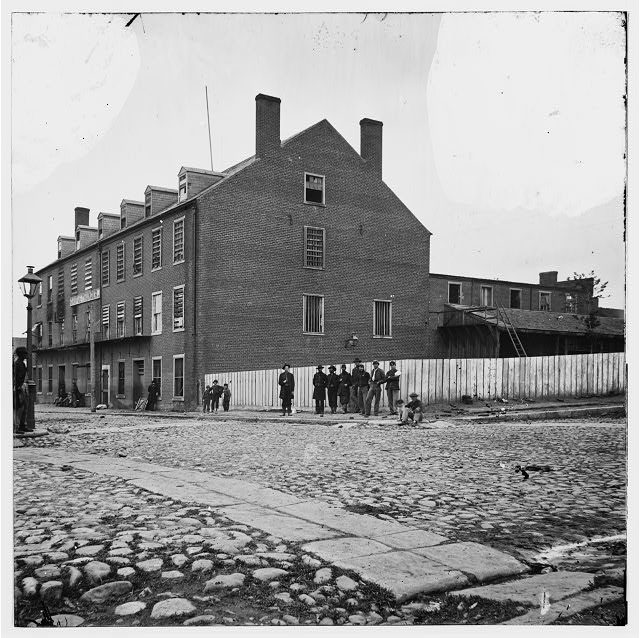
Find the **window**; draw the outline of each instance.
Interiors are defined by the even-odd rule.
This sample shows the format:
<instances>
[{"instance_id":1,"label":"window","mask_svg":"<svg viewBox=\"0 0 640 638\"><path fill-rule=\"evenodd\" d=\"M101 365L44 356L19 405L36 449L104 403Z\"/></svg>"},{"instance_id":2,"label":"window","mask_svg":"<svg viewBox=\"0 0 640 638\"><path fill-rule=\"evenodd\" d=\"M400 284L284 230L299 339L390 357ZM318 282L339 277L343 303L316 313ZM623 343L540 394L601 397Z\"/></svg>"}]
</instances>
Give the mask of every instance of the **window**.
<instances>
[{"instance_id":1,"label":"window","mask_svg":"<svg viewBox=\"0 0 640 638\"><path fill-rule=\"evenodd\" d=\"M173 398L184 399L184 355L174 355L173 359L174 365L173 373L174 383L174 387Z\"/></svg>"},{"instance_id":2,"label":"window","mask_svg":"<svg viewBox=\"0 0 640 638\"><path fill-rule=\"evenodd\" d=\"M152 231L152 270L161 268L162 262L161 254L162 234L162 228L157 228Z\"/></svg>"},{"instance_id":3,"label":"window","mask_svg":"<svg viewBox=\"0 0 640 638\"><path fill-rule=\"evenodd\" d=\"M42 304L42 295L43 289L42 282L40 282L38 286L37 293L37 305L39 308Z\"/></svg>"},{"instance_id":4,"label":"window","mask_svg":"<svg viewBox=\"0 0 640 638\"><path fill-rule=\"evenodd\" d=\"M448 303L457 304L461 303L462 298L461 283L453 283L449 282L448 287Z\"/></svg>"},{"instance_id":5,"label":"window","mask_svg":"<svg viewBox=\"0 0 640 638\"><path fill-rule=\"evenodd\" d=\"M117 320L116 327L116 337L120 338L125 337L125 302L118 302L116 309Z\"/></svg>"},{"instance_id":6,"label":"window","mask_svg":"<svg viewBox=\"0 0 640 638\"><path fill-rule=\"evenodd\" d=\"M179 177L179 201L181 202L187 198L187 177L186 173Z\"/></svg>"},{"instance_id":7,"label":"window","mask_svg":"<svg viewBox=\"0 0 640 638\"><path fill-rule=\"evenodd\" d=\"M72 342L74 343L78 342L77 341L78 321L77 308L73 308L72 313Z\"/></svg>"},{"instance_id":8,"label":"window","mask_svg":"<svg viewBox=\"0 0 640 638\"><path fill-rule=\"evenodd\" d=\"M85 262L85 290L90 290L92 287L92 258L88 258Z\"/></svg>"},{"instance_id":9,"label":"window","mask_svg":"<svg viewBox=\"0 0 640 638\"><path fill-rule=\"evenodd\" d=\"M49 320L48 325L48 345L49 347L53 346L53 322Z\"/></svg>"},{"instance_id":10,"label":"window","mask_svg":"<svg viewBox=\"0 0 640 638\"><path fill-rule=\"evenodd\" d=\"M99 220L98 218L98 237L101 238L103 237L103 221L101 217Z\"/></svg>"},{"instance_id":11,"label":"window","mask_svg":"<svg viewBox=\"0 0 640 638\"><path fill-rule=\"evenodd\" d=\"M304 267L308 268L323 269L325 264L325 229L304 226L304 242L305 250Z\"/></svg>"},{"instance_id":12,"label":"window","mask_svg":"<svg viewBox=\"0 0 640 638\"><path fill-rule=\"evenodd\" d=\"M184 218L182 218L174 221L173 244L173 260L174 264L184 262Z\"/></svg>"},{"instance_id":13,"label":"window","mask_svg":"<svg viewBox=\"0 0 640 638\"><path fill-rule=\"evenodd\" d=\"M101 253L101 266L102 286L108 286L110 281L110 252L107 250Z\"/></svg>"},{"instance_id":14,"label":"window","mask_svg":"<svg viewBox=\"0 0 640 638\"><path fill-rule=\"evenodd\" d=\"M134 335L138 336L143 334L143 297L135 297L134 300Z\"/></svg>"},{"instance_id":15,"label":"window","mask_svg":"<svg viewBox=\"0 0 640 638\"><path fill-rule=\"evenodd\" d=\"M125 277L125 246L123 242L122 244L118 245L116 249L116 277L118 282L124 281Z\"/></svg>"},{"instance_id":16,"label":"window","mask_svg":"<svg viewBox=\"0 0 640 638\"><path fill-rule=\"evenodd\" d=\"M550 311L551 292L544 292L540 291L539 294L539 310L544 311Z\"/></svg>"},{"instance_id":17,"label":"window","mask_svg":"<svg viewBox=\"0 0 640 638\"><path fill-rule=\"evenodd\" d=\"M324 204L324 177L305 173L305 203Z\"/></svg>"},{"instance_id":18,"label":"window","mask_svg":"<svg viewBox=\"0 0 640 638\"><path fill-rule=\"evenodd\" d=\"M152 320L151 333L156 335L162 333L162 292L157 292L152 294Z\"/></svg>"},{"instance_id":19,"label":"window","mask_svg":"<svg viewBox=\"0 0 640 638\"><path fill-rule=\"evenodd\" d=\"M303 332L313 334L324 334L324 297L316 295L304 295L303 297L303 316L304 320L303 327Z\"/></svg>"},{"instance_id":20,"label":"window","mask_svg":"<svg viewBox=\"0 0 640 638\"><path fill-rule=\"evenodd\" d=\"M43 370L42 366L38 366L37 373L37 392L41 394L42 393L43 383Z\"/></svg>"},{"instance_id":21,"label":"window","mask_svg":"<svg viewBox=\"0 0 640 638\"><path fill-rule=\"evenodd\" d=\"M481 305L489 307L493 305L493 288L490 286L481 286Z\"/></svg>"},{"instance_id":22,"label":"window","mask_svg":"<svg viewBox=\"0 0 640 638\"><path fill-rule=\"evenodd\" d=\"M58 299L64 298L64 272L65 271L61 270L58 272L57 279L57 295Z\"/></svg>"},{"instance_id":23,"label":"window","mask_svg":"<svg viewBox=\"0 0 640 638\"><path fill-rule=\"evenodd\" d=\"M64 345L64 335L65 323L63 318L60 322L60 329L59 333L60 341L60 345Z\"/></svg>"},{"instance_id":24,"label":"window","mask_svg":"<svg viewBox=\"0 0 640 638\"><path fill-rule=\"evenodd\" d=\"M47 392L52 394L53 390L53 365L49 365L48 368L48 388Z\"/></svg>"},{"instance_id":25,"label":"window","mask_svg":"<svg viewBox=\"0 0 640 638\"><path fill-rule=\"evenodd\" d=\"M184 330L184 285L174 287L173 294L173 330L176 331Z\"/></svg>"},{"instance_id":26,"label":"window","mask_svg":"<svg viewBox=\"0 0 640 638\"><path fill-rule=\"evenodd\" d=\"M57 259L60 259L62 256L62 243L59 239L58 244Z\"/></svg>"},{"instance_id":27,"label":"window","mask_svg":"<svg viewBox=\"0 0 640 638\"><path fill-rule=\"evenodd\" d=\"M577 296L575 296L571 293L565 293L565 312L569 312L573 313L577 312Z\"/></svg>"},{"instance_id":28,"label":"window","mask_svg":"<svg viewBox=\"0 0 640 638\"><path fill-rule=\"evenodd\" d=\"M133 244L133 276L141 275L143 271L143 237L141 236L134 239Z\"/></svg>"},{"instance_id":29,"label":"window","mask_svg":"<svg viewBox=\"0 0 640 638\"><path fill-rule=\"evenodd\" d=\"M126 220L125 209L123 206L121 209L121 213L120 228L123 229L126 227Z\"/></svg>"},{"instance_id":30,"label":"window","mask_svg":"<svg viewBox=\"0 0 640 638\"><path fill-rule=\"evenodd\" d=\"M51 302L52 296L53 282L53 278L50 274L47 279L48 283L48 293L47 300Z\"/></svg>"},{"instance_id":31,"label":"window","mask_svg":"<svg viewBox=\"0 0 640 638\"><path fill-rule=\"evenodd\" d=\"M161 396L162 380L162 357L153 357L152 360L152 378L156 385L159 390L158 398L162 397Z\"/></svg>"},{"instance_id":32,"label":"window","mask_svg":"<svg viewBox=\"0 0 640 638\"><path fill-rule=\"evenodd\" d=\"M145 217L149 217L151 214L151 201L152 197L151 192L150 190L149 192L145 193L145 200L144 211Z\"/></svg>"},{"instance_id":33,"label":"window","mask_svg":"<svg viewBox=\"0 0 640 638\"><path fill-rule=\"evenodd\" d=\"M118 361L118 379L117 394L121 397L125 397L125 361Z\"/></svg>"},{"instance_id":34,"label":"window","mask_svg":"<svg viewBox=\"0 0 640 638\"><path fill-rule=\"evenodd\" d=\"M71 267L70 273L70 277L71 295L77 295L78 291L77 280L77 263L73 263Z\"/></svg>"},{"instance_id":35,"label":"window","mask_svg":"<svg viewBox=\"0 0 640 638\"><path fill-rule=\"evenodd\" d=\"M374 300L374 310L373 323L374 321L373 334L374 337L391 337L391 301L379 300Z\"/></svg>"},{"instance_id":36,"label":"window","mask_svg":"<svg viewBox=\"0 0 640 638\"><path fill-rule=\"evenodd\" d=\"M519 309L521 308L521 289L510 289L510 308Z\"/></svg>"},{"instance_id":37,"label":"window","mask_svg":"<svg viewBox=\"0 0 640 638\"><path fill-rule=\"evenodd\" d=\"M102 307L102 337L105 341L110 339L110 305L106 305Z\"/></svg>"},{"instance_id":38,"label":"window","mask_svg":"<svg viewBox=\"0 0 640 638\"><path fill-rule=\"evenodd\" d=\"M87 310L85 314L86 331L86 335L85 337L86 341L90 341L91 323L91 311Z\"/></svg>"}]
</instances>

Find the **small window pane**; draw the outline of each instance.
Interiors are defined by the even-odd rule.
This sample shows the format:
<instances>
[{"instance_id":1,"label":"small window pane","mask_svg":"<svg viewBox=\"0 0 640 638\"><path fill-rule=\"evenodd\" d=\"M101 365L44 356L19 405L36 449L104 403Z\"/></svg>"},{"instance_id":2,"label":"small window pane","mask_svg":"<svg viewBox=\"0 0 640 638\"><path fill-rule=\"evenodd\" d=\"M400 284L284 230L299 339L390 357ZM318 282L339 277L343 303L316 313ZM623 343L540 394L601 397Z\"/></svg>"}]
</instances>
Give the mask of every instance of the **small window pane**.
<instances>
[{"instance_id":1,"label":"small window pane","mask_svg":"<svg viewBox=\"0 0 640 638\"><path fill-rule=\"evenodd\" d=\"M303 295L303 308L304 322L303 329L305 333L310 333L321 334L324 332L323 317L323 309L324 299L322 296L308 295Z\"/></svg>"},{"instance_id":2,"label":"small window pane","mask_svg":"<svg viewBox=\"0 0 640 638\"><path fill-rule=\"evenodd\" d=\"M156 269L161 267L161 250L162 230L163 229L159 228L152 231L152 269Z\"/></svg>"}]
</instances>

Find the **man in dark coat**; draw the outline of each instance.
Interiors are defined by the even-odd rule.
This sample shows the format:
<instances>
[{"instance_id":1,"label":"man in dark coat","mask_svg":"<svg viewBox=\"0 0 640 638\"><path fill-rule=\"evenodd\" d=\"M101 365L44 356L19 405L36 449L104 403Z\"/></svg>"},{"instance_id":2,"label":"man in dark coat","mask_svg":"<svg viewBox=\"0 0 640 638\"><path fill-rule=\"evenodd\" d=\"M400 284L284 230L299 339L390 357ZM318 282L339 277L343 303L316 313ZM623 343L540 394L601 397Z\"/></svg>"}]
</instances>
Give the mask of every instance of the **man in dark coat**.
<instances>
[{"instance_id":1,"label":"man in dark coat","mask_svg":"<svg viewBox=\"0 0 640 638\"><path fill-rule=\"evenodd\" d=\"M370 416L371 412L371 405L375 398L374 409L374 415L378 416L381 393L381 385L385 380L385 375L383 370L379 366L379 362L374 360L372 370L370 376L369 388L365 402L365 416Z\"/></svg>"},{"instance_id":2,"label":"man in dark coat","mask_svg":"<svg viewBox=\"0 0 640 638\"><path fill-rule=\"evenodd\" d=\"M357 356L354 360L354 366L351 373L351 379L352 383L350 393L350 412L355 413L360 412L359 403L358 393L359 381L360 370L359 365L361 361Z\"/></svg>"},{"instance_id":3,"label":"man in dark coat","mask_svg":"<svg viewBox=\"0 0 640 638\"><path fill-rule=\"evenodd\" d=\"M411 401L406 404L402 410L401 421L404 424L413 424L420 423L423 418L423 405L416 392L410 394Z\"/></svg>"},{"instance_id":4,"label":"man in dark coat","mask_svg":"<svg viewBox=\"0 0 640 638\"><path fill-rule=\"evenodd\" d=\"M343 412L347 414L347 407L350 399L351 393L352 378L346 369L346 364L341 364L341 372L339 376L340 381L338 389L338 394Z\"/></svg>"},{"instance_id":5,"label":"man in dark coat","mask_svg":"<svg viewBox=\"0 0 640 638\"><path fill-rule=\"evenodd\" d=\"M203 393L202 402L203 400L203 413L210 412L211 410L211 386L207 385Z\"/></svg>"},{"instance_id":6,"label":"man in dark coat","mask_svg":"<svg viewBox=\"0 0 640 638\"><path fill-rule=\"evenodd\" d=\"M317 366L318 372L314 375L313 380L314 391L313 396L316 406L316 414L324 415L324 406L326 399L326 391L328 379L327 375L322 372L323 368L322 364Z\"/></svg>"},{"instance_id":7,"label":"man in dark coat","mask_svg":"<svg viewBox=\"0 0 640 638\"><path fill-rule=\"evenodd\" d=\"M156 408L156 404L158 396L158 389L157 385L153 379L148 388L148 395L147 404L145 409L149 411L154 411Z\"/></svg>"},{"instance_id":8,"label":"man in dark coat","mask_svg":"<svg viewBox=\"0 0 640 638\"><path fill-rule=\"evenodd\" d=\"M284 372L279 375L278 383L281 389L279 396L282 401L282 416L291 415L291 409L295 383L293 375L289 370L289 364L284 364L283 367Z\"/></svg>"},{"instance_id":9,"label":"man in dark coat","mask_svg":"<svg viewBox=\"0 0 640 638\"><path fill-rule=\"evenodd\" d=\"M390 414L394 415L397 414L396 403L399 399L400 391L399 383L400 371L396 369L396 361L390 361L390 369L386 372L385 379L388 404Z\"/></svg>"},{"instance_id":10,"label":"man in dark coat","mask_svg":"<svg viewBox=\"0 0 640 638\"><path fill-rule=\"evenodd\" d=\"M219 385L218 380L214 380L211 389L211 406L212 404L211 410L217 413L219 406L219 401L224 391L221 385Z\"/></svg>"},{"instance_id":11,"label":"man in dark coat","mask_svg":"<svg viewBox=\"0 0 640 638\"><path fill-rule=\"evenodd\" d=\"M360 414L365 415L366 411L365 404L367 395L369 390L370 374L365 371L364 364L360 363L358 366L358 405Z\"/></svg>"},{"instance_id":12,"label":"man in dark coat","mask_svg":"<svg viewBox=\"0 0 640 638\"><path fill-rule=\"evenodd\" d=\"M337 403L338 391L340 383L340 377L336 373L336 367L332 365L329 368L329 374L327 378L327 385L328 401L331 412L331 414L335 414L337 411Z\"/></svg>"},{"instance_id":13,"label":"man in dark coat","mask_svg":"<svg viewBox=\"0 0 640 638\"><path fill-rule=\"evenodd\" d=\"M24 431L26 426L26 419L28 395L24 387L27 370L25 360L27 357L27 349L21 346L15 350L13 360L13 431Z\"/></svg>"}]
</instances>

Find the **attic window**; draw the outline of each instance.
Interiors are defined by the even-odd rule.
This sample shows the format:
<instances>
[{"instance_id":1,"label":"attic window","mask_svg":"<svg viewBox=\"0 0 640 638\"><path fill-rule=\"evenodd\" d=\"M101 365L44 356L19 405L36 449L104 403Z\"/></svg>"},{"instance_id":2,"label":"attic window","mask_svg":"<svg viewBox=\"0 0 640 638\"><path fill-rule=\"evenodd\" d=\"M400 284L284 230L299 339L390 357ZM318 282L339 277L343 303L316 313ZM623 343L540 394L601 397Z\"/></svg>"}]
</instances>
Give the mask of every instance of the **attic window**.
<instances>
[{"instance_id":1,"label":"attic window","mask_svg":"<svg viewBox=\"0 0 640 638\"><path fill-rule=\"evenodd\" d=\"M461 304L462 299L461 283L451 283L451 281L448 285L448 303L455 304Z\"/></svg>"},{"instance_id":2,"label":"attic window","mask_svg":"<svg viewBox=\"0 0 640 638\"><path fill-rule=\"evenodd\" d=\"M325 201L324 192L324 177L316 175L305 173L305 203L308 203L324 205Z\"/></svg>"},{"instance_id":3,"label":"attic window","mask_svg":"<svg viewBox=\"0 0 640 638\"><path fill-rule=\"evenodd\" d=\"M144 211L145 217L149 217L151 214L151 203L152 195L150 190L149 192L145 193L145 204Z\"/></svg>"},{"instance_id":4,"label":"attic window","mask_svg":"<svg viewBox=\"0 0 640 638\"><path fill-rule=\"evenodd\" d=\"M510 308L517 309L521 309L521 290L512 288L510 291Z\"/></svg>"},{"instance_id":5,"label":"attic window","mask_svg":"<svg viewBox=\"0 0 640 638\"><path fill-rule=\"evenodd\" d=\"M124 209L122 213L121 212L120 228L123 229L126 227L126 216L124 213Z\"/></svg>"},{"instance_id":6,"label":"attic window","mask_svg":"<svg viewBox=\"0 0 640 638\"><path fill-rule=\"evenodd\" d=\"M103 221L104 220L100 219L98 221L98 237L101 238L103 237Z\"/></svg>"},{"instance_id":7,"label":"attic window","mask_svg":"<svg viewBox=\"0 0 640 638\"><path fill-rule=\"evenodd\" d=\"M187 198L187 177L186 173L179 177L179 201L181 202Z\"/></svg>"}]
</instances>

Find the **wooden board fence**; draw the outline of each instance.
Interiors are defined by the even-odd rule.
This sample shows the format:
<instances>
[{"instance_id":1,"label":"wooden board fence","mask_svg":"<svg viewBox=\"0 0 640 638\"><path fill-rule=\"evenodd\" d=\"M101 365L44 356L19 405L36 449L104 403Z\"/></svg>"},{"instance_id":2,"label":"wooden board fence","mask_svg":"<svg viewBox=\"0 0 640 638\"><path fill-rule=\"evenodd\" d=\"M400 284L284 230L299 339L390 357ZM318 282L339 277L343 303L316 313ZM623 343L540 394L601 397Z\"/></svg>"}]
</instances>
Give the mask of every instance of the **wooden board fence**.
<instances>
[{"instance_id":1,"label":"wooden board fence","mask_svg":"<svg viewBox=\"0 0 640 638\"><path fill-rule=\"evenodd\" d=\"M479 400L490 400L498 398L543 400L552 398L621 393L626 391L625 354L621 352L605 353L501 359L409 359L396 361L400 374L401 397L407 399L410 392L417 392L424 402L431 404L459 402L464 394ZM229 383L233 406L274 407L280 406L278 380L281 369L252 371L216 372L205 375L205 385L210 385L215 378L222 384ZM312 408L312 381L316 366L292 368L295 380L294 407ZM389 361L380 361L380 367L386 371L389 367ZM381 404L386 406L386 393L383 386ZM372 367L370 362L365 362L365 367L369 372ZM350 372L354 364L347 362ZM338 371L341 363L335 363Z\"/></svg>"}]
</instances>

